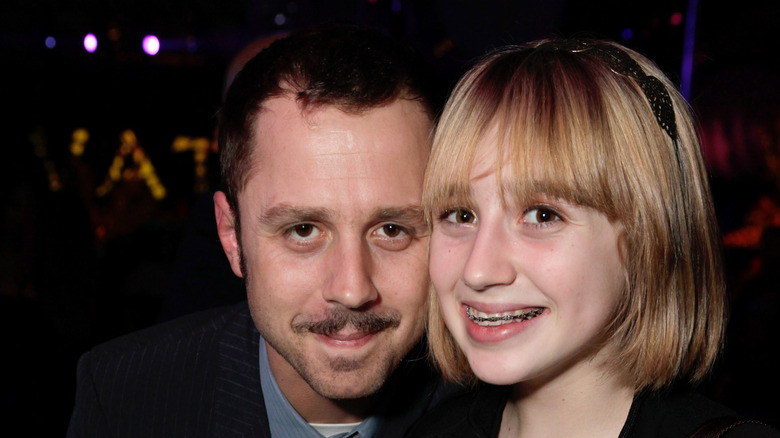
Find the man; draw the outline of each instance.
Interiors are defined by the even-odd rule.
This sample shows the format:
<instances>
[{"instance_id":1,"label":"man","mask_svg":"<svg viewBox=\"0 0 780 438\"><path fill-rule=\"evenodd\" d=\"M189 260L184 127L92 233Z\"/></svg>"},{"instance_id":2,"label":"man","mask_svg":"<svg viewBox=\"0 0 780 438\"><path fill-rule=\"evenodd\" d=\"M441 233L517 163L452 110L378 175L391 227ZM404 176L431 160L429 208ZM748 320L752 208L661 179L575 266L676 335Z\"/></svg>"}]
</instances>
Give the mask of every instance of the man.
<instances>
[{"instance_id":1,"label":"man","mask_svg":"<svg viewBox=\"0 0 780 438\"><path fill-rule=\"evenodd\" d=\"M297 33L276 42L248 62L231 86L220 115L219 138L226 191L213 196L219 237L234 273L245 280L249 302L228 308L204 312L113 341L86 354L79 363L79 387L68 436L237 436L316 437L323 436L398 437L433 401L435 381L414 349L422 335L427 287L427 228L420 205L422 181L428 154L435 99L429 93L429 77L415 56L375 31L352 26L336 25Z\"/></svg>"}]
</instances>

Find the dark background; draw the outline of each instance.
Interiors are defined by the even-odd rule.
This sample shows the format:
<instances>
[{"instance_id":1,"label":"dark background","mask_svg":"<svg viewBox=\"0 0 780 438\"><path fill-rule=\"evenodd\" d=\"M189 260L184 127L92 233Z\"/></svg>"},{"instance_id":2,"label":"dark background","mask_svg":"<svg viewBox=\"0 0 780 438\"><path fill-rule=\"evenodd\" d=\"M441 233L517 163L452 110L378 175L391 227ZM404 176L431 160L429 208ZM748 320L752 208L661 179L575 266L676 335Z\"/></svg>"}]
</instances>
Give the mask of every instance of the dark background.
<instances>
[{"instance_id":1,"label":"dark background","mask_svg":"<svg viewBox=\"0 0 780 438\"><path fill-rule=\"evenodd\" d=\"M689 4L681 0L632 1L605 0L493 1L329 0L270 1L248 0L3 0L0 6L0 202L3 211L0 264L0 430L24 430L23 436L63 436L72 407L76 362L80 354L97 343L194 310L235 300L241 292L212 236L209 197L218 179L215 153L207 155L205 177L195 178L194 152L172 152L176 136L211 140L227 69L234 56L248 44L310 24L342 19L372 25L416 46L436 66L447 89L474 58L492 47L555 35L570 36L587 35L619 41L653 58L673 80L679 83ZM777 27L780 23L780 7L774 0L700 3L696 13L691 104L699 119L724 239L732 306L729 338L722 362L701 391L743 412L779 424L778 295L778 175L780 126ZM96 188L105 182L125 130L132 130L168 194L163 200L154 200L142 180L118 182L106 196L96 196ZM163 45L156 57L143 54L140 41L145 34L157 34ZM88 131L84 155L74 156L70 151L76 129ZM96 53L85 53L81 41L88 31L96 35L100 43ZM50 35L58 43L50 50L43 43ZM683 21L675 25L670 17L681 12Z\"/></svg>"}]
</instances>

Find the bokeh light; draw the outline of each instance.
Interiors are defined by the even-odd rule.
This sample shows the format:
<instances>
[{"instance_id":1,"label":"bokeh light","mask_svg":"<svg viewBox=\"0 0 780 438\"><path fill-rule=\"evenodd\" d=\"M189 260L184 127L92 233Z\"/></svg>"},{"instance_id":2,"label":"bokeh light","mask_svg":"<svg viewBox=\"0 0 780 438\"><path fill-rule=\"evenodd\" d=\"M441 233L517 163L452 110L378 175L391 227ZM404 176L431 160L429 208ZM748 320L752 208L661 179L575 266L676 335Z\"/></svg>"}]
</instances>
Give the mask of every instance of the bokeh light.
<instances>
[{"instance_id":1,"label":"bokeh light","mask_svg":"<svg viewBox=\"0 0 780 438\"><path fill-rule=\"evenodd\" d=\"M633 31L631 28L627 28L622 31L621 36L623 40L630 40L633 36Z\"/></svg>"},{"instance_id":2,"label":"bokeh light","mask_svg":"<svg viewBox=\"0 0 780 438\"><path fill-rule=\"evenodd\" d=\"M671 15L670 20L670 24L673 26L679 26L683 21L683 14L680 12L676 12Z\"/></svg>"},{"instance_id":3,"label":"bokeh light","mask_svg":"<svg viewBox=\"0 0 780 438\"><path fill-rule=\"evenodd\" d=\"M186 48L188 52L193 53L197 51L198 49L198 43L195 37L190 35L186 39Z\"/></svg>"},{"instance_id":4,"label":"bokeh light","mask_svg":"<svg viewBox=\"0 0 780 438\"><path fill-rule=\"evenodd\" d=\"M98 45L98 41L95 35L89 32L84 38L83 43L85 50L90 53L94 53L97 49Z\"/></svg>"},{"instance_id":5,"label":"bokeh light","mask_svg":"<svg viewBox=\"0 0 780 438\"><path fill-rule=\"evenodd\" d=\"M50 36L48 36L45 40L45 45L48 49L52 49L56 47L56 40L54 37Z\"/></svg>"},{"instance_id":6,"label":"bokeh light","mask_svg":"<svg viewBox=\"0 0 780 438\"><path fill-rule=\"evenodd\" d=\"M281 26L285 24L286 22L286 17L284 14L280 13L274 17L274 21L276 25Z\"/></svg>"},{"instance_id":7,"label":"bokeh light","mask_svg":"<svg viewBox=\"0 0 780 438\"><path fill-rule=\"evenodd\" d=\"M121 32L119 28L115 25L111 25L113 26L110 26L107 33L108 37L111 41L117 42L120 40L121 36Z\"/></svg>"},{"instance_id":8,"label":"bokeh light","mask_svg":"<svg viewBox=\"0 0 780 438\"><path fill-rule=\"evenodd\" d=\"M156 36L152 35L148 35L143 38L142 45L144 52L149 55L152 56L156 55L160 49L160 41Z\"/></svg>"},{"instance_id":9,"label":"bokeh light","mask_svg":"<svg viewBox=\"0 0 780 438\"><path fill-rule=\"evenodd\" d=\"M74 131L72 135L72 142L70 148L71 154L77 157L82 156L85 150L85 144L89 139L89 133L86 129L80 128Z\"/></svg>"}]
</instances>

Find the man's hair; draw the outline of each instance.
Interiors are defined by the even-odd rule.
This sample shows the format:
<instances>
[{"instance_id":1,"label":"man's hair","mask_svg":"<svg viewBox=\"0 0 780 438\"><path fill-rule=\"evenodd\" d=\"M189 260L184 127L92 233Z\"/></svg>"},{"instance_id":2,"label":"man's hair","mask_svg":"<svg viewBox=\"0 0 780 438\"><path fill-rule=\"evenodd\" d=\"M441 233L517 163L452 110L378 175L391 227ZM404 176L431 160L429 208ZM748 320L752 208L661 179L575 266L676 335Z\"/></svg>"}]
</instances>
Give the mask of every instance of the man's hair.
<instances>
[{"instance_id":1,"label":"man's hair","mask_svg":"<svg viewBox=\"0 0 780 438\"><path fill-rule=\"evenodd\" d=\"M303 111L329 106L334 106L348 113L357 113L386 105L400 98L417 101L433 120L437 114L441 97L436 90L434 74L427 63L418 52L375 29L349 24L331 24L297 31L286 37L275 41L247 63L232 82L219 115L218 132L222 177L227 199L237 222L238 218L238 195L245 186L252 161L253 141L263 141L254 137L253 127L257 116L268 99L280 96L288 96L295 99Z\"/></svg>"},{"instance_id":2,"label":"man's hair","mask_svg":"<svg viewBox=\"0 0 780 438\"><path fill-rule=\"evenodd\" d=\"M493 127L498 127L496 170L499 180L502 171L516 179L508 189L497 184L504 198L522 202L542 193L597 210L622 229L619 244L625 279L611 323L604 331L601 345L613 346L610 370L630 379L636 390L658 389L683 379L695 382L707 374L718 354L725 326L725 294L719 238L709 186L692 117L686 102L653 62L617 44L600 41L574 43L548 40L501 49L485 57L460 80L445 108L437 128L422 199L429 219L440 211L468 201L470 171L478 143ZM436 361L448 379L463 381L475 379L466 360L442 320L435 292L430 294L429 342Z\"/></svg>"}]
</instances>

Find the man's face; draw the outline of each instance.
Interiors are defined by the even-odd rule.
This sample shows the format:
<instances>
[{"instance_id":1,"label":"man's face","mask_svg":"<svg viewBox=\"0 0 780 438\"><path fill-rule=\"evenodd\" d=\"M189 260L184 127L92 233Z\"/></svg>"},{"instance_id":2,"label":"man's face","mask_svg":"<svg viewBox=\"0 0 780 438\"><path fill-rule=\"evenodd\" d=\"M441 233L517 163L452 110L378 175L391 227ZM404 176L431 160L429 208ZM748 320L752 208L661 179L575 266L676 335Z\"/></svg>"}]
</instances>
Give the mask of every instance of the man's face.
<instances>
[{"instance_id":1,"label":"man's face","mask_svg":"<svg viewBox=\"0 0 780 438\"><path fill-rule=\"evenodd\" d=\"M226 220L219 226L221 238L235 274L245 276L249 303L254 322L267 342L271 368L285 395L308 387L327 399L351 399L365 397L376 392L422 334L428 281L427 266L428 233L420 205L422 182L429 149L430 120L418 103L402 100L355 115L331 107L305 112L288 96L268 100L257 117L254 134L253 164L246 187L238 196L240 215L240 244L247 271L242 273L234 236ZM219 223L221 205L227 209L223 194L215 197Z\"/></svg>"}]
</instances>

